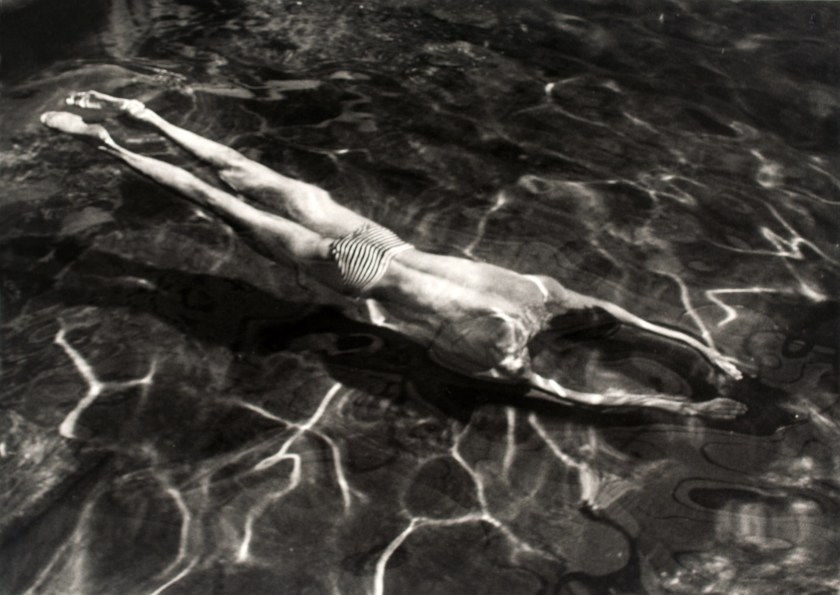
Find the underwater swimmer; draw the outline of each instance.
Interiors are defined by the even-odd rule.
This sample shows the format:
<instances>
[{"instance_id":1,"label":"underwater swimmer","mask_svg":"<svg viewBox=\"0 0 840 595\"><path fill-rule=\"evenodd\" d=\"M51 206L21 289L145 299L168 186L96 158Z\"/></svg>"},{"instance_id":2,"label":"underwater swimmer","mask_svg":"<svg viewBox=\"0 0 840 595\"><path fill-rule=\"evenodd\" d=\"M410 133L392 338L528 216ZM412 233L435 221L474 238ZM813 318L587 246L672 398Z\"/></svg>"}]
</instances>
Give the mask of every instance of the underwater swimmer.
<instances>
[{"instance_id":1,"label":"underwater swimmer","mask_svg":"<svg viewBox=\"0 0 840 595\"><path fill-rule=\"evenodd\" d=\"M601 308L619 321L691 346L726 374L738 379L741 375L733 360L685 333L648 322L610 302L574 292L550 277L523 275L501 267L458 257L430 254L414 248L387 229L335 202L326 191L307 183L287 177L253 161L230 148L173 125L136 100L117 98L93 91L71 94L66 103L82 108L114 110L149 125L213 167L228 186L260 206L254 206L238 196L212 186L179 167L129 151L116 143L102 125L86 123L77 115L66 112L46 112L41 119L47 127L98 142L99 148L164 186L173 189L201 207L210 210L240 233L241 238L260 254L274 261L293 260L308 276L340 294L347 305L365 303L365 321L394 329L427 347L432 358L441 365L472 377L529 385L531 395L554 402L606 406L650 407L688 415L731 418L746 411L743 404L723 397L701 402L659 393L640 394L617 390L591 394L571 389L532 370L528 347L533 337L547 328L552 317L576 310Z\"/></svg>"}]
</instances>

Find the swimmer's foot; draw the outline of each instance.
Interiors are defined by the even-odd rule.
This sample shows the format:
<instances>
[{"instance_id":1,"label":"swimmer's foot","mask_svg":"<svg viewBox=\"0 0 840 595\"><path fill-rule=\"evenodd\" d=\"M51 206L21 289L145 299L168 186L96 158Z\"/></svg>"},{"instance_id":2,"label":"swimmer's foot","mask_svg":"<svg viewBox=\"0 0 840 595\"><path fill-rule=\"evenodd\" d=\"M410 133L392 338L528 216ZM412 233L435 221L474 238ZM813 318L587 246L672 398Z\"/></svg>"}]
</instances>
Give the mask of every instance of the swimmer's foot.
<instances>
[{"instance_id":1,"label":"swimmer's foot","mask_svg":"<svg viewBox=\"0 0 840 595\"><path fill-rule=\"evenodd\" d=\"M79 137L89 138L97 142L110 147L116 145L107 130L99 124L87 124L80 116L67 112L53 111L43 113L40 119L43 124L52 129Z\"/></svg>"},{"instance_id":2,"label":"swimmer's foot","mask_svg":"<svg viewBox=\"0 0 840 595\"><path fill-rule=\"evenodd\" d=\"M139 117L146 109L145 105L140 101L133 99L127 99L110 96L106 94L91 90L92 91L75 92L66 98L65 103L67 104L86 109L100 110L107 109L113 110L134 117Z\"/></svg>"}]
</instances>

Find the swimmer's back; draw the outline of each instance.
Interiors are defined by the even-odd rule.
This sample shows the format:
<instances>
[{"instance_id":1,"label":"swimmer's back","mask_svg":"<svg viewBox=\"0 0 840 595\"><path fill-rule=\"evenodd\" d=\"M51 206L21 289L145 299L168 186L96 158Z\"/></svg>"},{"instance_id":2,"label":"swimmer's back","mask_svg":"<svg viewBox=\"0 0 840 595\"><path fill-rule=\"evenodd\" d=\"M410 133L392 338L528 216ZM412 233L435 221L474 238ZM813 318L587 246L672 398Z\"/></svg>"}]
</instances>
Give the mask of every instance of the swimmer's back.
<instances>
[{"instance_id":1,"label":"swimmer's back","mask_svg":"<svg viewBox=\"0 0 840 595\"><path fill-rule=\"evenodd\" d=\"M515 379L529 368L527 345L546 319L549 278L527 276L493 265L454 257L440 256L413 250L396 255L379 291L372 294L384 303L396 306L388 311L405 322L411 321L412 332L405 330L430 348L430 355L442 365L471 376ZM423 328L418 337L418 323Z\"/></svg>"},{"instance_id":2,"label":"swimmer's back","mask_svg":"<svg viewBox=\"0 0 840 595\"><path fill-rule=\"evenodd\" d=\"M499 307L508 310L500 301L509 302L509 306L527 309L542 306L546 298L543 289L535 279L496 265L450 256L432 254L418 250L410 250L397 255L394 260L395 275L400 276L399 283L411 283L415 281L421 283L416 289L421 292L437 291L444 294L445 301L452 302L452 297L465 298L471 303L477 301L488 302L488 307Z\"/></svg>"}]
</instances>

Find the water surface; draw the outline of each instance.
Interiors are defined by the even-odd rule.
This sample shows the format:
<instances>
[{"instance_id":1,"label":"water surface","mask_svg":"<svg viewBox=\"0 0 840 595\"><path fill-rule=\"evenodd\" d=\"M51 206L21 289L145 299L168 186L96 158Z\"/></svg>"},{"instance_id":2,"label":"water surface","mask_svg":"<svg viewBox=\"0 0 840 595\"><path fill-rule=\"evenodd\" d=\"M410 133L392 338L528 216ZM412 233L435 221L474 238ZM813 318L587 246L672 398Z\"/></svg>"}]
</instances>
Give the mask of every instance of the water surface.
<instances>
[{"instance_id":1,"label":"water surface","mask_svg":"<svg viewBox=\"0 0 840 595\"><path fill-rule=\"evenodd\" d=\"M0 593L828 593L840 589L840 437L837 370L840 176L838 172L840 9L829 3L751 3L387 0L373 2L98 0L68 7L58 2L0 15L2 47L0 249L2 284L2 369L0 373ZM225 225L82 143L47 132L36 119L72 91L91 89L143 99L168 120L230 145L278 170L328 188L340 201L389 226L420 248L494 262L522 272L553 275L574 289L615 301L643 317L690 332L743 362L746 379L726 382L692 351L593 316L571 317L534 352L538 367L578 389L660 390L700 400L723 394L748 404L750 412L733 422L712 422L660 413L546 406L502 387L465 380L432 364L420 347L387 331L351 321L327 306L289 264L267 262L244 246ZM105 123L124 146L190 168L210 180L212 174L150 131L113 118Z\"/></svg>"}]
</instances>

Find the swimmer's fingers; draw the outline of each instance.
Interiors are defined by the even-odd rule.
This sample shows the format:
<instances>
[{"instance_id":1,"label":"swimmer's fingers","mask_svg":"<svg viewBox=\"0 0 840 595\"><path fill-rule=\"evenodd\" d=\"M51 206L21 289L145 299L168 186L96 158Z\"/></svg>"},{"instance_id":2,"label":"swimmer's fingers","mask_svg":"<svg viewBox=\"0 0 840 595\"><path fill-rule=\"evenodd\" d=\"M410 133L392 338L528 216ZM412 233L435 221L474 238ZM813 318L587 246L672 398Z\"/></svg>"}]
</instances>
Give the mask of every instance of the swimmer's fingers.
<instances>
[{"instance_id":1,"label":"swimmer's fingers","mask_svg":"<svg viewBox=\"0 0 840 595\"><path fill-rule=\"evenodd\" d=\"M709 401L694 403L687 403L683 405L683 412L689 415L696 415L716 419L732 419L745 413L748 409L746 405L737 401L726 398L717 398Z\"/></svg>"},{"instance_id":2,"label":"swimmer's fingers","mask_svg":"<svg viewBox=\"0 0 840 595\"><path fill-rule=\"evenodd\" d=\"M729 376L736 380L739 380L744 376L738 366L739 362L735 358L723 355L717 352L715 352L710 355L714 364L722 371Z\"/></svg>"}]
</instances>

